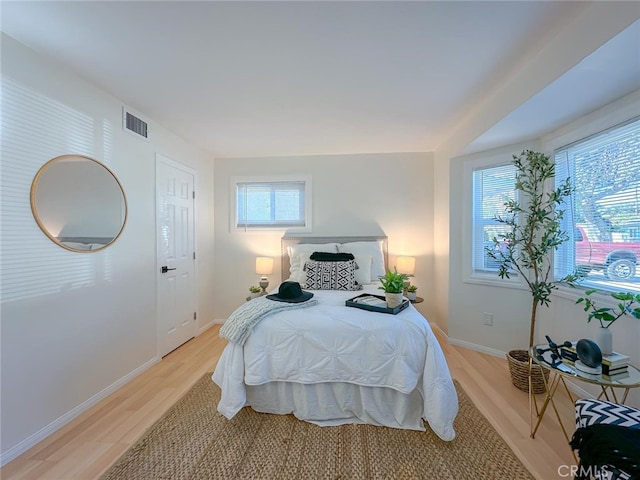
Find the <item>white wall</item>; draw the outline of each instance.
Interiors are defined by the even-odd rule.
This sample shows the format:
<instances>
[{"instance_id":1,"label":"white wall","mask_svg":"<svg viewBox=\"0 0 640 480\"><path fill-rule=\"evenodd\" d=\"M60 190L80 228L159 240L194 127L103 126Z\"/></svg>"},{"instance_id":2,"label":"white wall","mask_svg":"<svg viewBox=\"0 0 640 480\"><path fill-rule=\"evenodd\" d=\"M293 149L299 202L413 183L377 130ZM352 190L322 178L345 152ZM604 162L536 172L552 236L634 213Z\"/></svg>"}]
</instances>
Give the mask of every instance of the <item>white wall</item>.
<instances>
[{"instance_id":1,"label":"white wall","mask_svg":"<svg viewBox=\"0 0 640 480\"><path fill-rule=\"evenodd\" d=\"M527 291L516 289L481 285L467 282L467 278L470 273L471 255L471 185L470 178L471 172L465 169L465 162L476 161L483 159L496 163L510 163L513 153L517 154L526 148L537 149L535 144L511 146L454 159L451 163L451 193L450 197L451 235L450 247L452 252L458 252L450 257L450 284L449 337L454 340L470 342L488 349L503 351L513 348L525 348L528 343L528 334L530 303ZM483 325L483 312L494 313L494 325L490 327Z\"/></svg>"},{"instance_id":2,"label":"white wall","mask_svg":"<svg viewBox=\"0 0 640 480\"><path fill-rule=\"evenodd\" d=\"M280 240L283 232L261 233L231 233L229 226L230 178L234 176L253 175L306 174L312 176L313 206L313 231L305 235L321 236L340 235L388 235L390 263L394 264L396 255L416 256L416 277L413 282L419 287L418 294L427 297L425 302L417 305L428 318L431 307L429 288L432 282L433 220L433 158L431 154L419 153L394 153L388 154L335 155L325 156L299 156L240 159L216 159L214 168L215 188L215 244L216 266L215 292L216 300L216 318L222 321L248 296L248 286L257 283L258 277L254 272L255 256L271 256L275 258L274 273L269 277L271 289L280 284Z\"/></svg>"},{"instance_id":3,"label":"white wall","mask_svg":"<svg viewBox=\"0 0 640 480\"><path fill-rule=\"evenodd\" d=\"M200 329L214 318L212 292L213 266L213 163L206 153L190 146L152 121L149 126L151 140L147 142L121 131L122 103L61 66L41 57L3 34L2 39L2 311L1 446L3 462L8 461L91 404L113 385L157 361L156 320L155 158L156 151L197 170L197 244ZM129 211L128 223L120 239L105 251L89 254L70 253L51 242L37 227L29 207L29 192L32 179L41 165L51 158L68 153L86 154L106 164L120 180L127 196Z\"/></svg>"},{"instance_id":4,"label":"white wall","mask_svg":"<svg viewBox=\"0 0 640 480\"><path fill-rule=\"evenodd\" d=\"M439 326L441 331L447 334L448 330L450 284L449 263L451 255L450 244L450 230L449 226L451 221L449 208L450 204L450 181L449 155L437 151L434 162L434 201L432 206L434 222L433 233L434 250L433 267L433 289L432 294L433 314L430 320Z\"/></svg>"},{"instance_id":5,"label":"white wall","mask_svg":"<svg viewBox=\"0 0 640 480\"><path fill-rule=\"evenodd\" d=\"M552 154L555 148L565 145L622 122L640 114L640 90L580 119L539 140L456 158L451 161L451 203L450 207L451 231L450 287L448 333L451 342L469 345L496 352L505 352L511 349L527 347L531 300L530 292L524 287L516 288L469 283L467 266L470 256L470 219L471 197L465 184L465 162L482 159L510 161L512 154L518 154L526 147ZM552 297L551 308L538 307L537 334L537 343L545 343L544 335L548 334L556 341L573 340L583 338L595 338L596 323L588 324L586 313L574 302L584 290L564 289ZM615 350L631 355L633 365L640 366L640 321L627 316L612 326ZM494 313L494 326L483 326L483 312ZM632 391L629 402L640 407L640 391ZM583 382L578 385L588 390Z\"/></svg>"}]
</instances>

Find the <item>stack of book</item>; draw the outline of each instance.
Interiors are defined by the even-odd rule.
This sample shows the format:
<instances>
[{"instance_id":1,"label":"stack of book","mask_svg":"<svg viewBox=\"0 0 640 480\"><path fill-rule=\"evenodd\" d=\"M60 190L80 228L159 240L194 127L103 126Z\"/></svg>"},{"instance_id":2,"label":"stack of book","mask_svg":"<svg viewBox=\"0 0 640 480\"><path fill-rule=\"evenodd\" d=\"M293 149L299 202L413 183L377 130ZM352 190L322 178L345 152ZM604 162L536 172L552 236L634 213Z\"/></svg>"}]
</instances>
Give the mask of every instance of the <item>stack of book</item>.
<instances>
[{"instance_id":1,"label":"stack of book","mask_svg":"<svg viewBox=\"0 0 640 480\"><path fill-rule=\"evenodd\" d=\"M603 378L611 380L623 378L629 376L628 366L629 364L629 357L620 353L614 352L608 355L603 355L602 366L602 372Z\"/></svg>"},{"instance_id":2,"label":"stack of book","mask_svg":"<svg viewBox=\"0 0 640 480\"><path fill-rule=\"evenodd\" d=\"M611 380L620 379L629 376L628 367L630 358L628 356L617 352L612 352L611 354L605 355L603 353L602 364L602 377L607 380ZM571 347L563 346L561 347L560 352L563 362L573 365L578 358L577 355L575 342Z\"/></svg>"}]
</instances>

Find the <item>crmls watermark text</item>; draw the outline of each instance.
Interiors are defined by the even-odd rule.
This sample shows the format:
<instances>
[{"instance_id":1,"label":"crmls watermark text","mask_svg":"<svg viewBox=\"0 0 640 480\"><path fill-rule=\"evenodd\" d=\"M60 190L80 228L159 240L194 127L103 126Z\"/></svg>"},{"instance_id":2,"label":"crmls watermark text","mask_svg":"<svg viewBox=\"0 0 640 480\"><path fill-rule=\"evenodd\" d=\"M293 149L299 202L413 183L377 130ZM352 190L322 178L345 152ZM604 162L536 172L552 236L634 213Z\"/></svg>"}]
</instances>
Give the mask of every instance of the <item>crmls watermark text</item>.
<instances>
[{"instance_id":1,"label":"crmls watermark text","mask_svg":"<svg viewBox=\"0 0 640 480\"><path fill-rule=\"evenodd\" d=\"M560 465L557 471L560 478L573 478L577 476L580 478L592 478L595 480L611 480L612 476L612 472L605 467L601 467L589 466L589 467L574 465Z\"/></svg>"}]
</instances>

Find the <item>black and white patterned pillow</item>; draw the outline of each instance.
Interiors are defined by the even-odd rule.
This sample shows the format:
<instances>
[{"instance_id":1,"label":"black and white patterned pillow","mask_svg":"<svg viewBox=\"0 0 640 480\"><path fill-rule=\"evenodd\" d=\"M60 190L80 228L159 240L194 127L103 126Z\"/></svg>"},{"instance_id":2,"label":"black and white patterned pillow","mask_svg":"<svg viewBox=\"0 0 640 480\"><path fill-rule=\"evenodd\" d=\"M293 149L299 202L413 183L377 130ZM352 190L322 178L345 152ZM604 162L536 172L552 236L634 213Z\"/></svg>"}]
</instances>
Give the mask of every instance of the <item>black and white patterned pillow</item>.
<instances>
[{"instance_id":1,"label":"black and white patterned pillow","mask_svg":"<svg viewBox=\"0 0 640 480\"><path fill-rule=\"evenodd\" d=\"M318 261L308 260L305 265L306 275L306 281L305 288L316 290L359 290L363 287L355 282L355 275L356 265L355 260L341 261Z\"/></svg>"},{"instance_id":2,"label":"black and white patterned pillow","mask_svg":"<svg viewBox=\"0 0 640 480\"><path fill-rule=\"evenodd\" d=\"M640 410L625 405L594 399L579 399L575 402L576 424L576 435L582 431L584 432L591 428L597 428L598 425L610 425L636 431L640 431ZM631 474L609 465L603 467L597 467L592 478L599 478L613 480L632 480ZM606 445L601 438L598 438L598 445L603 447Z\"/></svg>"}]
</instances>

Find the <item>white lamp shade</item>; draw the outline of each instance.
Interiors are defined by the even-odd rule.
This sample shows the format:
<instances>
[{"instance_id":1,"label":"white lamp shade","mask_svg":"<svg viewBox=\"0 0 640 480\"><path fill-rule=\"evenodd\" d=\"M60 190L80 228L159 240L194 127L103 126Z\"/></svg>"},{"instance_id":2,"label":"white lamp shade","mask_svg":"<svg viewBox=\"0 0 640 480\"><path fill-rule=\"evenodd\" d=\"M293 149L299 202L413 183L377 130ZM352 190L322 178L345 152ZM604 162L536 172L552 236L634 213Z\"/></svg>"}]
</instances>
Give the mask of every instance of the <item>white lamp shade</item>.
<instances>
[{"instance_id":1,"label":"white lamp shade","mask_svg":"<svg viewBox=\"0 0 640 480\"><path fill-rule=\"evenodd\" d=\"M398 273L410 275L414 275L415 271L415 257L410 257L403 256L397 257L396 268Z\"/></svg>"},{"instance_id":2,"label":"white lamp shade","mask_svg":"<svg viewBox=\"0 0 640 480\"><path fill-rule=\"evenodd\" d=\"M272 274L273 270L273 258L267 257L257 257L256 259L255 270L256 274L263 275L268 275Z\"/></svg>"}]
</instances>

